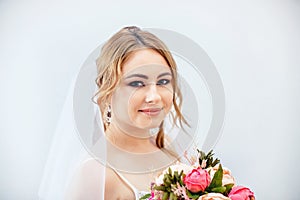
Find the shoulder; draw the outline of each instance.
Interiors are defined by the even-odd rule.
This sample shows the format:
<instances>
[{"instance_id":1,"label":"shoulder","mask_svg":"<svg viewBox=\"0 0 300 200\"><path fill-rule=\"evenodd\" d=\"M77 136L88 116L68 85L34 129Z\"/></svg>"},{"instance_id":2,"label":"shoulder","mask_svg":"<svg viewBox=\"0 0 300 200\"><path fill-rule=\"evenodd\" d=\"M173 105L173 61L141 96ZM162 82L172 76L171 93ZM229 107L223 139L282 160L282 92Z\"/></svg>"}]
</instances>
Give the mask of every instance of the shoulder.
<instances>
[{"instance_id":1,"label":"shoulder","mask_svg":"<svg viewBox=\"0 0 300 200\"><path fill-rule=\"evenodd\" d=\"M79 166L79 167L75 175L79 180L84 182L85 183L94 183L95 181L99 182L102 181L103 178L105 178L105 165L104 165L99 161L95 159L91 158L86 160Z\"/></svg>"},{"instance_id":2,"label":"shoulder","mask_svg":"<svg viewBox=\"0 0 300 200\"><path fill-rule=\"evenodd\" d=\"M83 162L82 163L79 169L81 172L82 173L89 173L94 172L96 174L101 174L101 172L105 173L105 165L98 160L97 160L93 158L88 158L90 159L87 159Z\"/></svg>"},{"instance_id":3,"label":"shoulder","mask_svg":"<svg viewBox=\"0 0 300 200\"><path fill-rule=\"evenodd\" d=\"M91 158L86 160L79 166L79 167L75 173L72 179L72 180L68 186L66 194L66 199L79 199L86 198L90 196L94 198L98 196L100 200L104 193L105 177L105 166L103 165L98 161L95 159Z\"/></svg>"}]
</instances>

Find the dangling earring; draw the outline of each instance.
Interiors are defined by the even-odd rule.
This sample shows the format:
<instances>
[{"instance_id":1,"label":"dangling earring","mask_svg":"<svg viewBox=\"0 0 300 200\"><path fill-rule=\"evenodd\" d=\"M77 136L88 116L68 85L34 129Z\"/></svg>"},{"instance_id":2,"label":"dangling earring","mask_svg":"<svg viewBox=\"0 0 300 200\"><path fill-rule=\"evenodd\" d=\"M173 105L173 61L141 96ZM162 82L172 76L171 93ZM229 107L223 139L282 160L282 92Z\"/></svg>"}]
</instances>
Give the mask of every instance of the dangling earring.
<instances>
[{"instance_id":1,"label":"dangling earring","mask_svg":"<svg viewBox=\"0 0 300 200\"><path fill-rule=\"evenodd\" d=\"M107 126L110 125L111 121L111 107L112 106L108 105L106 112L105 118L106 116L106 122Z\"/></svg>"}]
</instances>

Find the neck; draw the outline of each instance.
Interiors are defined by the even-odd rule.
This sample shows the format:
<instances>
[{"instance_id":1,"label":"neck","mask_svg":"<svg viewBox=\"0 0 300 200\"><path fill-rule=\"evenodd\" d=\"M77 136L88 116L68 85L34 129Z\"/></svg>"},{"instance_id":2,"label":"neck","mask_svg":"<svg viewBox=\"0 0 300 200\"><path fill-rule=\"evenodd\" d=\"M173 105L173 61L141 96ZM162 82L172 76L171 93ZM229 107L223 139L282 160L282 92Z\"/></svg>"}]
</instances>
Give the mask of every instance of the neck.
<instances>
[{"instance_id":1,"label":"neck","mask_svg":"<svg viewBox=\"0 0 300 200\"><path fill-rule=\"evenodd\" d=\"M154 137L150 135L148 130L132 130L132 132L126 132L121 129L118 127L111 124L106 131L106 136L108 140L109 141L114 145L125 151L137 153L148 153L157 150L155 143L154 144L155 139Z\"/></svg>"}]
</instances>

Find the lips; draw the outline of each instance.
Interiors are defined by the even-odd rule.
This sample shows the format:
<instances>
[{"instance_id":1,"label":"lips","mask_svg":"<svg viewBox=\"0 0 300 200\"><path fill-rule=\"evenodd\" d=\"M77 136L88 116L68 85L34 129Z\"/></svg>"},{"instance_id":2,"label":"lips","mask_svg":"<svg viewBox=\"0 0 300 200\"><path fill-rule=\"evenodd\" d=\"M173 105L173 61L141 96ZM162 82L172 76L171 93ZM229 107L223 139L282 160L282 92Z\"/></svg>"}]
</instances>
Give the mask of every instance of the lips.
<instances>
[{"instance_id":1,"label":"lips","mask_svg":"<svg viewBox=\"0 0 300 200\"><path fill-rule=\"evenodd\" d=\"M164 109L162 108L144 108L146 109L142 109L138 110L138 111L143 113L149 116L156 116L160 114L160 112Z\"/></svg>"}]
</instances>

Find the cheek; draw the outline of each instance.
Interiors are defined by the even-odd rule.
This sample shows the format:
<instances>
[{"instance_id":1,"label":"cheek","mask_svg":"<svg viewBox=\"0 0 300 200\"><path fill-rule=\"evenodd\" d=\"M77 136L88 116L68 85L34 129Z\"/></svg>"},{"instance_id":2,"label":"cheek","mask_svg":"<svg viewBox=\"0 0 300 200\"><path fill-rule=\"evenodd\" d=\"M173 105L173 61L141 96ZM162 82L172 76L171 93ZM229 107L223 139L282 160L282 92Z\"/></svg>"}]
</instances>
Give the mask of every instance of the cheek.
<instances>
[{"instance_id":1,"label":"cheek","mask_svg":"<svg viewBox=\"0 0 300 200\"><path fill-rule=\"evenodd\" d=\"M135 90L136 91L132 91L132 92L128 99L128 110L130 113L134 112L134 113L138 111L138 109L140 109L143 103L144 98L143 95L144 97L144 92Z\"/></svg>"},{"instance_id":2,"label":"cheek","mask_svg":"<svg viewBox=\"0 0 300 200\"><path fill-rule=\"evenodd\" d=\"M173 102L173 91L171 92L172 91L168 91L163 93L162 92L161 98L162 96L162 101L163 101L166 112L169 112L172 106Z\"/></svg>"},{"instance_id":3,"label":"cheek","mask_svg":"<svg viewBox=\"0 0 300 200\"><path fill-rule=\"evenodd\" d=\"M113 95L112 98L112 108L117 118L123 118L127 116L128 116L128 109L129 103L130 93L129 93L125 90L121 89L117 89Z\"/></svg>"}]
</instances>

